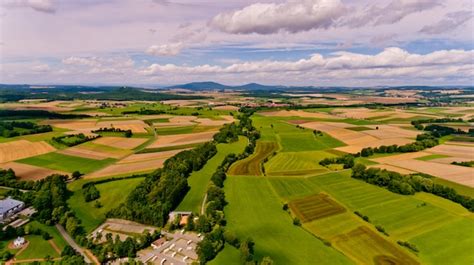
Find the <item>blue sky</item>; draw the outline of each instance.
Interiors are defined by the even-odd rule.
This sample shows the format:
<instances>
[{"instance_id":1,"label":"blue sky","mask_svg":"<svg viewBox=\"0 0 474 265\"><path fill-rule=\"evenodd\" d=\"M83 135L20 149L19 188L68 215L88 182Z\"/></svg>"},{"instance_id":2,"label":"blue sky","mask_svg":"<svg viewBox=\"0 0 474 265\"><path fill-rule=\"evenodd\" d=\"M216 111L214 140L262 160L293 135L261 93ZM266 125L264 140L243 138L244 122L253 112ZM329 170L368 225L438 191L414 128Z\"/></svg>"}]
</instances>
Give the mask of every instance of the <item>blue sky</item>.
<instances>
[{"instance_id":1,"label":"blue sky","mask_svg":"<svg viewBox=\"0 0 474 265\"><path fill-rule=\"evenodd\" d=\"M227 1L185 0L85 0L79 1L57 0L5 0L0 3L0 15L2 19L0 26L0 83L62 84L139 84L158 85L210 80L230 84L254 82L287 85L340 85L353 86L422 84L427 85L472 85L474 73L473 3L469 0L383 0L379 1L319 0L231 0Z\"/></svg>"}]
</instances>

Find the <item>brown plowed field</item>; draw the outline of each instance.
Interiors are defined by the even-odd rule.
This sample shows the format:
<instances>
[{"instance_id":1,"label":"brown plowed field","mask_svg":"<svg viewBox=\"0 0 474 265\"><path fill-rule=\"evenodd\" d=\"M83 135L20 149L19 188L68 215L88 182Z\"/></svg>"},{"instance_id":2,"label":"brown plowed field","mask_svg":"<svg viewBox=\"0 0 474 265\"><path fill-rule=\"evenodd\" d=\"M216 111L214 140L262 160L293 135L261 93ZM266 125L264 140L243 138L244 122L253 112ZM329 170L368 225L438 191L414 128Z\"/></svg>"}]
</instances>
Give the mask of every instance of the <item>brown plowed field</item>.
<instances>
[{"instance_id":1,"label":"brown plowed field","mask_svg":"<svg viewBox=\"0 0 474 265\"><path fill-rule=\"evenodd\" d=\"M95 140L94 139L94 143L110 146L123 149L132 149L142 144L148 140L145 138L133 138L113 137L102 137Z\"/></svg>"},{"instance_id":2,"label":"brown plowed field","mask_svg":"<svg viewBox=\"0 0 474 265\"><path fill-rule=\"evenodd\" d=\"M22 180L37 180L42 179L48 176L54 174L67 175L70 173L39 167L31 165L14 162L7 162L9 163L0 164L0 168L7 169L11 168L11 169L15 171L16 176L20 178Z\"/></svg>"}]
</instances>

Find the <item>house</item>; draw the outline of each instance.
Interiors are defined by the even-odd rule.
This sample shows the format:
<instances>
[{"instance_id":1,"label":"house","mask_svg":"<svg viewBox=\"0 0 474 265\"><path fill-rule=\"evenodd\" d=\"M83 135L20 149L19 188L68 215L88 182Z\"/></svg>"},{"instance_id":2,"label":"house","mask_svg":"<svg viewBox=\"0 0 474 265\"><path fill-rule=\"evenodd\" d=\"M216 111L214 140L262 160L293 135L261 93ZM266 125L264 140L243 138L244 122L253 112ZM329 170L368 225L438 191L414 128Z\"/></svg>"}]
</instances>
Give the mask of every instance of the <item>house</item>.
<instances>
[{"instance_id":1,"label":"house","mask_svg":"<svg viewBox=\"0 0 474 265\"><path fill-rule=\"evenodd\" d=\"M26 242L26 241L24 237L18 237L14 240L13 244L15 248L19 248L23 246Z\"/></svg>"},{"instance_id":2,"label":"house","mask_svg":"<svg viewBox=\"0 0 474 265\"><path fill-rule=\"evenodd\" d=\"M5 198L7 199L0 200L0 222L2 222L9 217L22 210L25 206L24 202L13 199L9 197Z\"/></svg>"}]
</instances>

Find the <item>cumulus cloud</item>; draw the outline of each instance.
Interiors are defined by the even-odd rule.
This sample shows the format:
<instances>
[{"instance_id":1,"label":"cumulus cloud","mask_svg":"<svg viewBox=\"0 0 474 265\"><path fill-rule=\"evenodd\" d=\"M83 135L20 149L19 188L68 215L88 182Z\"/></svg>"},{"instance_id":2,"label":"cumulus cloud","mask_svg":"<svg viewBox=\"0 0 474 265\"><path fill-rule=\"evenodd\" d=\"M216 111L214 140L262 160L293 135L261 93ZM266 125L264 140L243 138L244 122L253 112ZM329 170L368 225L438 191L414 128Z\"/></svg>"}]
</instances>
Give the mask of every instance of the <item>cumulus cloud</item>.
<instances>
[{"instance_id":1,"label":"cumulus cloud","mask_svg":"<svg viewBox=\"0 0 474 265\"><path fill-rule=\"evenodd\" d=\"M149 47L146 51L147 54L158 56L174 56L179 54L183 48L183 46L184 46L182 42L178 42L178 43L165 44L161 45L153 45Z\"/></svg>"},{"instance_id":2,"label":"cumulus cloud","mask_svg":"<svg viewBox=\"0 0 474 265\"><path fill-rule=\"evenodd\" d=\"M382 79L398 77L423 78L439 78L456 76L463 79L474 71L474 67L471 63L474 55L474 50L467 51L463 50L442 50L423 55L411 53L399 48L390 47L375 55L369 55L346 52L337 52L325 57L319 54L315 54L308 58L295 61L273 61L269 60L241 62L224 66L207 64L194 66L180 66L173 64L153 64L139 72L143 75L154 76L166 76L176 74L186 74L196 76L215 74L224 75L263 76L270 77L276 80L287 78L307 78L311 80L325 78L337 80L341 79L352 80L358 78L367 78Z\"/></svg>"},{"instance_id":3,"label":"cumulus cloud","mask_svg":"<svg viewBox=\"0 0 474 265\"><path fill-rule=\"evenodd\" d=\"M370 25L376 25L392 24L397 22L409 15L425 11L441 5L439 0L392 0L389 4L382 6L375 4L369 5L361 9L354 9L350 16L345 17L343 22L340 24L354 28Z\"/></svg>"},{"instance_id":4,"label":"cumulus cloud","mask_svg":"<svg viewBox=\"0 0 474 265\"><path fill-rule=\"evenodd\" d=\"M222 31L230 33L243 34L251 33L268 34L276 33L280 31L293 32L308 31L308 30L321 28L325 29L331 27L339 17L345 14L346 9L340 0L300 0L298 1L291 1L279 4L271 3L256 3L243 8L243 9L227 13L222 13L213 18L210 24L214 27Z\"/></svg>"},{"instance_id":5,"label":"cumulus cloud","mask_svg":"<svg viewBox=\"0 0 474 265\"><path fill-rule=\"evenodd\" d=\"M460 11L456 12L448 13L444 19L435 24L431 25L424 26L420 31L420 32L428 34L439 34L452 31L459 27L474 17L472 11Z\"/></svg>"},{"instance_id":6,"label":"cumulus cloud","mask_svg":"<svg viewBox=\"0 0 474 265\"><path fill-rule=\"evenodd\" d=\"M331 27L340 27L344 26L355 28L371 25L375 26L395 23L412 14L429 10L440 5L439 0L393 0L386 5L382 6L378 4L371 4L364 7L346 5L339 0L296 0L279 4L271 3L266 4L260 3L250 5L238 10L226 13L219 14L211 20L210 25L224 32L236 34L247 34L251 33L266 34L276 33L282 31L293 33L317 29L327 29Z\"/></svg>"},{"instance_id":7,"label":"cumulus cloud","mask_svg":"<svg viewBox=\"0 0 474 265\"><path fill-rule=\"evenodd\" d=\"M7 0L3 2L3 6L7 7L18 8L30 8L36 11L48 13L55 13L56 9L55 2L52 0Z\"/></svg>"}]
</instances>

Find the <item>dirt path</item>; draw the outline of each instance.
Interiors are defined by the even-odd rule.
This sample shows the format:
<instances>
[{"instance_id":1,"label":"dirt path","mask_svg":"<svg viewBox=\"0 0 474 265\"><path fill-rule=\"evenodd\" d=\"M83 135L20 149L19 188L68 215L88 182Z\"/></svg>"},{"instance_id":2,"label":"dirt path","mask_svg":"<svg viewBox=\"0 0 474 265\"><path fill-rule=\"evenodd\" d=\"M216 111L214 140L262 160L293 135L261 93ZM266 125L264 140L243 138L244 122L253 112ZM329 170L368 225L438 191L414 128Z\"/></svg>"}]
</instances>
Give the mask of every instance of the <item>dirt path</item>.
<instances>
[{"instance_id":1,"label":"dirt path","mask_svg":"<svg viewBox=\"0 0 474 265\"><path fill-rule=\"evenodd\" d=\"M48 240L48 241L55 251L59 254L61 254L61 251L54 241L51 239L52 240Z\"/></svg>"}]
</instances>

